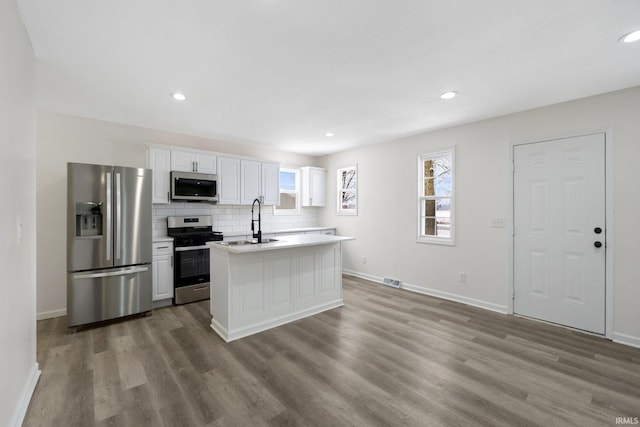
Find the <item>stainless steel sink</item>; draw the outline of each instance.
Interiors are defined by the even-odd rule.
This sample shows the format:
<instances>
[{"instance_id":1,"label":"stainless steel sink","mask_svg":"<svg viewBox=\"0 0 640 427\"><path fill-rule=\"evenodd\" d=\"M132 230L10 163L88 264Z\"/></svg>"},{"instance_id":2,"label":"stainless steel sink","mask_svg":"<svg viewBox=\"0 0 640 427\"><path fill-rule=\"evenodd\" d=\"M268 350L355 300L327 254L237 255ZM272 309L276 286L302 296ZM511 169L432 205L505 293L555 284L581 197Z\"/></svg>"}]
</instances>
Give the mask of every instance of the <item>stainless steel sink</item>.
<instances>
[{"instance_id":1,"label":"stainless steel sink","mask_svg":"<svg viewBox=\"0 0 640 427\"><path fill-rule=\"evenodd\" d=\"M241 245L250 244L250 243L244 240L240 240L241 241L239 241L219 242L218 244L226 246L237 246Z\"/></svg>"},{"instance_id":2,"label":"stainless steel sink","mask_svg":"<svg viewBox=\"0 0 640 427\"><path fill-rule=\"evenodd\" d=\"M247 245L258 244L257 239L254 239L250 240L242 240L236 241L220 242L219 244L227 246L236 246ZM266 238L262 239L262 240L261 244L274 242L279 241L278 239Z\"/></svg>"}]
</instances>

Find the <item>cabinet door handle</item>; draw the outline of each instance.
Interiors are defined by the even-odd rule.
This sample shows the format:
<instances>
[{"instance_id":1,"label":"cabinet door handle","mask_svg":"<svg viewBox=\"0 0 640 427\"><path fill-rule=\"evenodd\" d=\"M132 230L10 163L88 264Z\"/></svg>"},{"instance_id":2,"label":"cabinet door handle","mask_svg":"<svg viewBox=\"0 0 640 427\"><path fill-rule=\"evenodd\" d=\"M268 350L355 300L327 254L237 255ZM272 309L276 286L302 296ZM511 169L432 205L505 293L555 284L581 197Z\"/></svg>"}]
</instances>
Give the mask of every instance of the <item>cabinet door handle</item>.
<instances>
[{"instance_id":1,"label":"cabinet door handle","mask_svg":"<svg viewBox=\"0 0 640 427\"><path fill-rule=\"evenodd\" d=\"M167 249L170 247L168 246L160 246L155 249Z\"/></svg>"},{"instance_id":2,"label":"cabinet door handle","mask_svg":"<svg viewBox=\"0 0 640 427\"><path fill-rule=\"evenodd\" d=\"M174 257L172 256L170 257L171 261L171 266L173 269L174 265Z\"/></svg>"}]
</instances>

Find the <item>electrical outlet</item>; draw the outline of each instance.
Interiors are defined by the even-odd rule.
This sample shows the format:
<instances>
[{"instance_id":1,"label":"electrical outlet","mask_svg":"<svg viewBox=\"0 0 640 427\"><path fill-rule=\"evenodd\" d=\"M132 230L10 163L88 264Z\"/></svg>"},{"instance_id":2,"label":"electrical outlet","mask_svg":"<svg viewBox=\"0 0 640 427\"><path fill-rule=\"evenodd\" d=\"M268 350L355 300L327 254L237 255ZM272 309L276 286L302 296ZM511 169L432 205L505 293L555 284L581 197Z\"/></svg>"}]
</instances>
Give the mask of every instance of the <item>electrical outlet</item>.
<instances>
[{"instance_id":1,"label":"electrical outlet","mask_svg":"<svg viewBox=\"0 0 640 427\"><path fill-rule=\"evenodd\" d=\"M366 264L367 261L366 256L362 256L362 263L365 264Z\"/></svg>"},{"instance_id":2,"label":"electrical outlet","mask_svg":"<svg viewBox=\"0 0 640 427\"><path fill-rule=\"evenodd\" d=\"M466 282L467 276L465 272L460 272L459 275L459 282L464 283Z\"/></svg>"}]
</instances>

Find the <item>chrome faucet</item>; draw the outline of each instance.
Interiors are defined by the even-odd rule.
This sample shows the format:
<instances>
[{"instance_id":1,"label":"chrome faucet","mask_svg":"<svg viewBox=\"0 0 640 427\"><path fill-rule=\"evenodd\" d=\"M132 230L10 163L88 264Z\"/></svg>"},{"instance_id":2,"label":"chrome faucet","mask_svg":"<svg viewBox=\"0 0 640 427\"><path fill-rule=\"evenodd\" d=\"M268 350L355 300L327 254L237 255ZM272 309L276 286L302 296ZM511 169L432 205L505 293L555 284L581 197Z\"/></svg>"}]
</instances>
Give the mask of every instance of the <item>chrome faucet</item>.
<instances>
[{"instance_id":1,"label":"chrome faucet","mask_svg":"<svg viewBox=\"0 0 640 427\"><path fill-rule=\"evenodd\" d=\"M254 239L257 238L257 243L262 243L261 224L261 215L260 211L261 203L258 197L253 201L251 213L252 215L251 222L251 226L252 236ZM254 220L254 207L257 201L258 205L258 220L257 218L258 226L258 230L256 234L255 230L255 224L256 220Z\"/></svg>"}]
</instances>

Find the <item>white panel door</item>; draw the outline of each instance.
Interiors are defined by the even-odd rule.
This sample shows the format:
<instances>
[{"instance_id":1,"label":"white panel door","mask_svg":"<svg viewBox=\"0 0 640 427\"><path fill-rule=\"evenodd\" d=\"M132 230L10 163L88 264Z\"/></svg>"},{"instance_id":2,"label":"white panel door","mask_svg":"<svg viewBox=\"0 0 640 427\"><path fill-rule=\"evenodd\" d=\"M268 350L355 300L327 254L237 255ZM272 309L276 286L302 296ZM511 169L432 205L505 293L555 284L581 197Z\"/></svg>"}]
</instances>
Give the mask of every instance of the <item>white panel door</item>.
<instances>
[{"instance_id":1,"label":"white panel door","mask_svg":"<svg viewBox=\"0 0 640 427\"><path fill-rule=\"evenodd\" d=\"M605 331L605 134L592 135L514 146L514 313L601 334Z\"/></svg>"}]
</instances>

